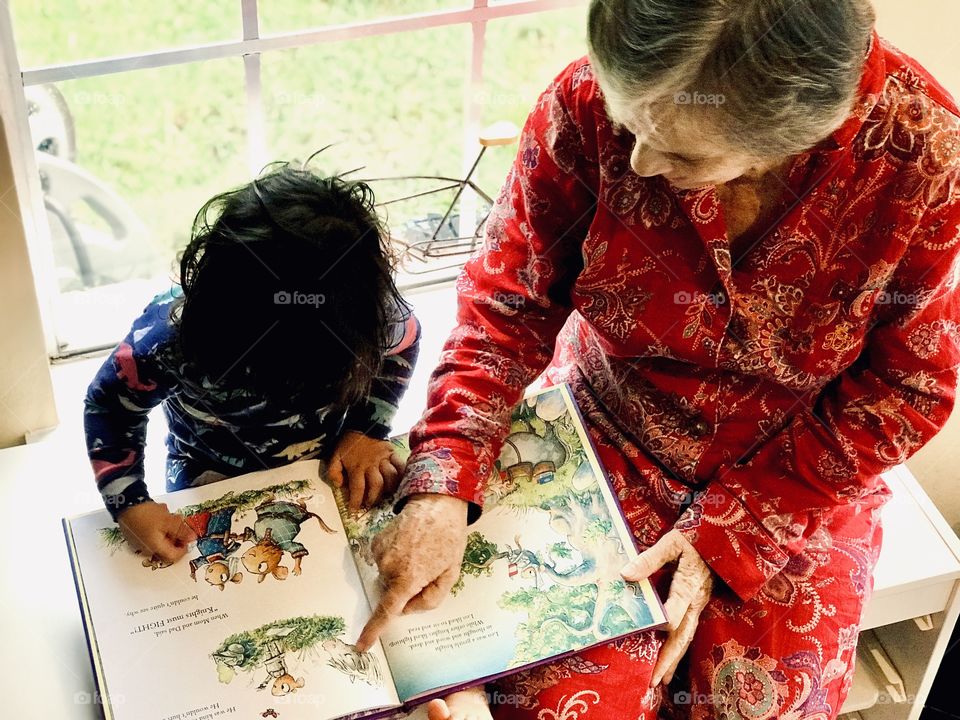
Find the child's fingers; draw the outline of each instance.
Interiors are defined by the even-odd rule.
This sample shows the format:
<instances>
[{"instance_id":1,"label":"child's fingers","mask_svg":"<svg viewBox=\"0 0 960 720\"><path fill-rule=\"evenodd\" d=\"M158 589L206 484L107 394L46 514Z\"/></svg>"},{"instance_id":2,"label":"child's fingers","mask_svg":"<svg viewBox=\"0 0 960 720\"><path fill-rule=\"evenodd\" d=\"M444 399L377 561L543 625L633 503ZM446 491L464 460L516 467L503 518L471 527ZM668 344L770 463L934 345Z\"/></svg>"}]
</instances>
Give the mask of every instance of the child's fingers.
<instances>
[{"instance_id":1,"label":"child's fingers","mask_svg":"<svg viewBox=\"0 0 960 720\"><path fill-rule=\"evenodd\" d=\"M152 531L149 538L149 552L166 562L173 563L186 553L186 544L178 544L175 539L176 535L179 531L178 524L183 520L178 516L171 515L163 524Z\"/></svg>"},{"instance_id":2,"label":"child's fingers","mask_svg":"<svg viewBox=\"0 0 960 720\"><path fill-rule=\"evenodd\" d=\"M427 706L427 714L428 720L449 720L452 716L446 702L440 699L434 699L429 702Z\"/></svg>"},{"instance_id":3,"label":"child's fingers","mask_svg":"<svg viewBox=\"0 0 960 720\"><path fill-rule=\"evenodd\" d=\"M182 516L175 514L170 514L165 519L159 541L160 549L154 548L155 553L159 555L166 561L174 561L180 558L186 551L187 547L195 538L193 532L185 522Z\"/></svg>"},{"instance_id":4,"label":"child's fingers","mask_svg":"<svg viewBox=\"0 0 960 720\"><path fill-rule=\"evenodd\" d=\"M122 522L119 525L122 534L127 543L134 549L140 551L149 550L141 533L138 528L131 527L128 523Z\"/></svg>"},{"instance_id":5,"label":"child's fingers","mask_svg":"<svg viewBox=\"0 0 960 720\"><path fill-rule=\"evenodd\" d=\"M364 473L362 468L350 468L348 471L348 487L349 491L348 506L351 511L355 512L359 510L363 502L365 491L365 480Z\"/></svg>"},{"instance_id":6,"label":"child's fingers","mask_svg":"<svg viewBox=\"0 0 960 720\"><path fill-rule=\"evenodd\" d=\"M180 546L176 545L165 535L159 535L154 545L151 549L152 554L165 562L173 563L180 559L186 552L186 546Z\"/></svg>"},{"instance_id":7,"label":"child's fingers","mask_svg":"<svg viewBox=\"0 0 960 720\"><path fill-rule=\"evenodd\" d=\"M406 465L406 461L396 452L392 452L389 458L390 463L395 467L399 475L402 475L405 470Z\"/></svg>"},{"instance_id":8,"label":"child's fingers","mask_svg":"<svg viewBox=\"0 0 960 720\"><path fill-rule=\"evenodd\" d=\"M383 477L385 490L392 493L397 487L400 475L395 466L388 459L380 460L379 469L380 473Z\"/></svg>"},{"instance_id":9,"label":"child's fingers","mask_svg":"<svg viewBox=\"0 0 960 720\"><path fill-rule=\"evenodd\" d=\"M327 476L337 488L342 488L344 483L343 476L343 466L341 457L339 452L335 451L330 460L327 469Z\"/></svg>"},{"instance_id":10,"label":"child's fingers","mask_svg":"<svg viewBox=\"0 0 960 720\"><path fill-rule=\"evenodd\" d=\"M178 515L171 515L176 519L175 530L167 534L175 545L185 547L197 539L196 533L193 530L186 522L182 516Z\"/></svg>"},{"instance_id":11,"label":"child's fingers","mask_svg":"<svg viewBox=\"0 0 960 720\"><path fill-rule=\"evenodd\" d=\"M365 472L366 496L366 505L371 506L379 500L382 494L384 486L384 479L380 471L375 468L368 468Z\"/></svg>"}]
</instances>

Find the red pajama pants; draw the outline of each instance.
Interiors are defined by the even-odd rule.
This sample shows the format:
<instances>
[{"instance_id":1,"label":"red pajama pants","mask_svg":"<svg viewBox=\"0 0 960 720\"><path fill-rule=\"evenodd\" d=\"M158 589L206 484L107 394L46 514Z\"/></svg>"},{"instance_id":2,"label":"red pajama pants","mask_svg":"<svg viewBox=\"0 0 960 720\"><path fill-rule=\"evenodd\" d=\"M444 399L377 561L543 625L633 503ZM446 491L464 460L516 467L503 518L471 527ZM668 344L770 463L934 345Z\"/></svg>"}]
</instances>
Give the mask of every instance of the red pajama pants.
<instances>
[{"instance_id":1,"label":"red pajama pants","mask_svg":"<svg viewBox=\"0 0 960 720\"><path fill-rule=\"evenodd\" d=\"M872 573L881 543L879 508L887 497L881 493L869 501L841 509L814 535L803 554L797 555L748 602L741 601L719 580L702 615L692 644L670 687L651 690L650 679L665 633L656 631L588 650L567 659L506 678L489 688L493 715L497 720L635 720L661 717L723 720L824 719L836 717L851 685L861 612L872 588ZM688 490L642 460L627 438L606 427L603 433L591 428L597 450L640 547L648 547L673 526ZM669 576L656 579L664 599Z\"/></svg>"}]
</instances>

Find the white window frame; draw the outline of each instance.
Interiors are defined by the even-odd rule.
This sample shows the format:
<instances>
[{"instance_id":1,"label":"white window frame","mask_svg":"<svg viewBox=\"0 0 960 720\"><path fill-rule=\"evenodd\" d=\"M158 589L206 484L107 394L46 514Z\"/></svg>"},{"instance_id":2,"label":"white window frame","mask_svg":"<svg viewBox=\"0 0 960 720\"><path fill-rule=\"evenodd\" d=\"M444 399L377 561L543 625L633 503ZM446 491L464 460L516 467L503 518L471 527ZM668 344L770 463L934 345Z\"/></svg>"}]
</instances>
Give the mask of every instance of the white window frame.
<instances>
[{"instance_id":1,"label":"white window frame","mask_svg":"<svg viewBox=\"0 0 960 720\"><path fill-rule=\"evenodd\" d=\"M264 35L260 32L258 0L238 0L241 14L241 39L192 45L156 51L21 69L16 50L12 19L8 3L0 3L0 113L13 167L19 206L29 244L48 353L53 358L60 357L52 309L57 291L53 254L27 116L24 87L225 58L242 58L244 64L248 166L253 175L269 160L263 109L260 60L262 53L356 39L466 24L472 28L468 69L464 84L462 166L465 174L475 157L482 108L479 91L482 85L487 23L494 20L580 6L587 0L517 0L493 4L486 0L473 0L470 6Z\"/></svg>"}]
</instances>

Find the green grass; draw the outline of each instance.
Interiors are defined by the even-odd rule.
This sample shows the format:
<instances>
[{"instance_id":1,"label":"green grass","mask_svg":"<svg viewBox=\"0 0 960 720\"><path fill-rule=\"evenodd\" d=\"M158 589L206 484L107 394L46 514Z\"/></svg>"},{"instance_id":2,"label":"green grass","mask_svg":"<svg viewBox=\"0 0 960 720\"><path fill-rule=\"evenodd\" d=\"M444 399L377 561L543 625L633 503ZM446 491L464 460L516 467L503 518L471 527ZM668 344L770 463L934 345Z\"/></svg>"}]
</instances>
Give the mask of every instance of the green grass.
<instances>
[{"instance_id":1,"label":"green grass","mask_svg":"<svg viewBox=\"0 0 960 720\"><path fill-rule=\"evenodd\" d=\"M269 156L275 159L303 158L326 143L337 142L316 167L340 172L364 164L364 175L427 174L462 174L464 84L467 78L470 29L464 25L267 53L262 58L263 100ZM167 264L186 239L194 213L210 195L249 179L243 64L239 57L63 82L59 84L76 124L77 162L120 193L148 225ZM169 1L131 5L110 0L12 0L18 54L25 67L237 38L240 32L239 0ZM488 25L484 84L480 94L484 124L504 118L520 125L549 80L585 50L583 7L495 21ZM264 33L456 6L451 0L260 0L261 29ZM478 177L480 187L495 196L516 152L515 146L488 151Z\"/></svg>"}]
</instances>

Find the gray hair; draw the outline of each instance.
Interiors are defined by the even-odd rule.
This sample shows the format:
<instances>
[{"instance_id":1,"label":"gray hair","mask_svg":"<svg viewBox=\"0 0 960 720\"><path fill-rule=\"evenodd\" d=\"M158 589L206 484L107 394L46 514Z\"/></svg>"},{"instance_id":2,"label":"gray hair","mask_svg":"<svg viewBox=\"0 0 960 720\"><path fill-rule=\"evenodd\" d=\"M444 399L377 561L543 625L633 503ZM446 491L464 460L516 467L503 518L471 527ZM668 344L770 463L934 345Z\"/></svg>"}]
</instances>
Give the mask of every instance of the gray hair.
<instances>
[{"instance_id":1,"label":"gray hair","mask_svg":"<svg viewBox=\"0 0 960 720\"><path fill-rule=\"evenodd\" d=\"M605 91L628 101L645 99L652 102L673 96L675 103L714 106L720 131L732 146L759 157L793 155L810 149L839 127L854 107L875 20L870 0L591 0L588 18L588 45L592 63Z\"/></svg>"}]
</instances>

